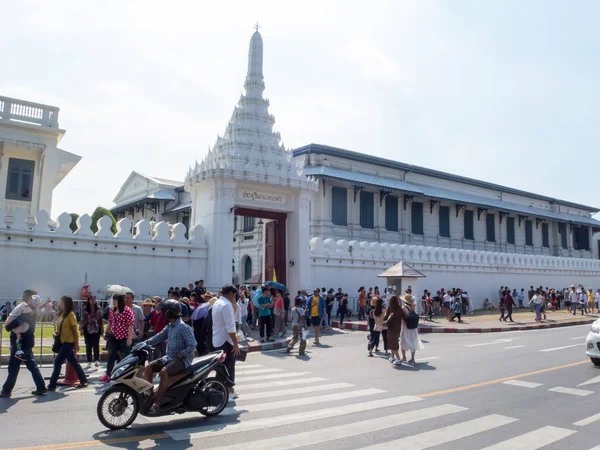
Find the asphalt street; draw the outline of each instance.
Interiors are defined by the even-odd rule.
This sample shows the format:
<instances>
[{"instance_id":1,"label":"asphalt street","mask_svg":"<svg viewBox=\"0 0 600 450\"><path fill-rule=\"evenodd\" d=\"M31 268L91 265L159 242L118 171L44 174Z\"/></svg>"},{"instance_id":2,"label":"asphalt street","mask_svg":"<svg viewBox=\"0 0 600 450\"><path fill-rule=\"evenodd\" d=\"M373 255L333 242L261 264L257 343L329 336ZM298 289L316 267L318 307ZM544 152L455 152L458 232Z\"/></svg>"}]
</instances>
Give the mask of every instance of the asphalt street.
<instances>
[{"instance_id":1,"label":"asphalt street","mask_svg":"<svg viewBox=\"0 0 600 450\"><path fill-rule=\"evenodd\" d=\"M336 331L322 337L320 346L313 346L309 337L308 356L304 358L280 350L249 355L246 362L238 364L237 385L241 397L218 417L207 419L196 413L151 419L139 416L130 429L117 432L106 431L96 417L97 385L78 391L70 389L38 398L28 395L33 385L28 371L22 371L12 399L0 399L0 448L116 448L131 449L154 448L284 449L293 448L328 449L394 449L398 448L475 449L585 449L600 448L600 369L594 367L586 356L584 342L590 326L589 325L545 330L480 334L430 334L421 336L426 348L417 354L417 366L393 367L383 356L367 357L365 332ZM0 369L0 381L4 381L6 370ZM101 374L91 368L92 380Z\"/></svg>"}]
</instances>

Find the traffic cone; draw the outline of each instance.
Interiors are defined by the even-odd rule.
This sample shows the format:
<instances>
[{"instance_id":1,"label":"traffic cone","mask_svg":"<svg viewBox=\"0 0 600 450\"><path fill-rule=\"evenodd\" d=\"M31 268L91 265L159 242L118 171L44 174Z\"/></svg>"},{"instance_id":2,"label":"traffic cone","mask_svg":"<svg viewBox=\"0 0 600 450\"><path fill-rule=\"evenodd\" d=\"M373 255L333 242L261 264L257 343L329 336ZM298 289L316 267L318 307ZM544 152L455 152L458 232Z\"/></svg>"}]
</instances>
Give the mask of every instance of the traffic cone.
<instances>
[{"instance_id":1,"label":"traffic cone","mask_svg":"<svg viewBox=\"0 0 600 450\"><path fill-rule=\"evenodd\" d=\"M61 379L57 382L58 385L75 386L79 384L80 382L75 370L69 363L67 360L66 365L66 371L65 378Z\"/></svg>"}]
</instances>

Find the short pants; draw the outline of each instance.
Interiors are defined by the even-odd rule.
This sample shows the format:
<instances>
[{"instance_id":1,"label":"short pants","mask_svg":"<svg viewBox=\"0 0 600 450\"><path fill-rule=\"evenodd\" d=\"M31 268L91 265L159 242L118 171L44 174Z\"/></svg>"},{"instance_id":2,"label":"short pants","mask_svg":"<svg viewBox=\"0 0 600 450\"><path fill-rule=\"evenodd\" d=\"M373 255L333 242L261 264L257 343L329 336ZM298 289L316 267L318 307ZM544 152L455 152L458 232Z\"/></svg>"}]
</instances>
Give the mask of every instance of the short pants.
<instances>
[{"instance_id":1,"label":"short pants","mask_svg":"<svg viewBox=\"0 0 600 450\"><path fill-rule=\"evenodd\" d=\"M321 322L321 318L317 316L312 316L314 317L311 317L313 327L315 327L319 326Z\"/></svg>"},{"instance_id":2,"label":"short pants","mask_svg":"<svg viewBox=\"0 0 600 450\"><path fill-rule=\"evenodd\" d=\"M165 365L163 363L163 358L151 362L149 365L152 369L152 372L155 373L160 372L164 367L167 371L168 376L174 376L184 371L185 369L185 363L180 359L176 358L170 361Z\"/></svg>"}]
</instances>

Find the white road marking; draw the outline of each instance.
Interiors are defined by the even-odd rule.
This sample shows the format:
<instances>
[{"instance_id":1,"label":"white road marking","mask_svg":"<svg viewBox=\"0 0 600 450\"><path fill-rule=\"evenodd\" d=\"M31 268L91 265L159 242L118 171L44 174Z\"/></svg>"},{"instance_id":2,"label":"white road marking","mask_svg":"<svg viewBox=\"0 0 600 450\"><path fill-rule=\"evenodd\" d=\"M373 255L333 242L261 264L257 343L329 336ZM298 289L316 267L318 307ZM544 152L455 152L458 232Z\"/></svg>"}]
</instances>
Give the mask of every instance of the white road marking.
<instances>
[{"instance_id":1,"label":"white road marking","mask_svg":"<svg viewBox=\"0 0 600 450\"><path fill-rule=\"evenodd\" d=\"M576 431L551 426L547 426L531 432L520 435L486 448L485 450L533 450L541 448L576 433Z\"/></svg>"},{"instance_id":2,"label":"white road marking","mask_svg":"<svg viewBox=\"0 0 600 450\"><path fill-rule=\"evenodd\" d=\"M591 384L600 383L600 376L597 376L585 382L578 385L578 387L581 386L589 385Z\"/></svg>"},{"instance_id":3,"label":"white road marking","mask_svg":"<svg viewBox=\"0 0 600 450\"><path fill-rule=\"evenodd\" d=\"M519 419L498 415L489 415L487 416L422 433L395 440L382 443L364 448L363 450L386 450L393 449L414 450L425 449L451 442L512 423Z\"/></svg>"},{"instance_id":4,"label":"white road marking","mask_svg":"<svg viewBox=\"0 0 600 450\"><path fill-rule=\"evenodd\" d=\"M248 382L256 380L256 381L271 380L283 378L301 377L310 373L311 372L292 372L290 373L285 373L270 375L259 375L247 377L240 377L239 379L236 375L235 379L236 385L239 381L239 383Z\"/></svg>"},{"instance_id":5,"label":"white road marking","mask_svg":"<svg viewBox=\"0 0 600 450\"><path fill-rule=\"evenodd\" d=\"M600 414L597 414L579 421L574 423L573 425L578 426L585 426L600 420Z\"/></svg>"},{"instance_id":6,"label":"white road marking","mask_svg":"<svg viewBox=\"0 0 600 450\"><path fill-rule=\"evenodd\" d=\"M249 450L271 449L271 450L300 448L305 446L321 444L335 440L356 436L366 433L383 430L394 427L432 419L468 410L466 408L447 404L423 409L385 416L379 418L354 422L328 428L322 433L317 433L313 430L292 435L282 436L244 443L242 448ZM213 450L235 450L241 447L238 443L226 446L220 447Z\"/></svg>"},{"instance_id":7,"label":"white road marking","mask_svg":"<svg viewBox=\"0 0 600 450\"><path fill-rule=\"evenodd\" d=\"M251 400L275 397L280 397L287 398L287 396L308 393L326 391L345 388L349 388L354 386L353 384L341 382L343 383L321 384L298 388L280 390L246 394L244 393L240 400Z\"/></svg>"},{"instance_id":8,"label":"white road marking","mask_svg":"<svg viewBox=\"0 0 600 450\"><path fill-rule=\"evenodd\" d=\"M571 348L578 347L585 344L574 344L572 345L564 346L551 348L547 349L539 350L541 352L549 352L561 350Z\"/></svg>"},{"instance_id":9,"label":"white road marking","mask_svg":"<svg viewBox=\"0 0 600 450\"><path fill-rule=\"evenodd\" d=\"M569 339L571 340L579 340L584 339L588 336L583 336L581 337L573 337Z\"/></svg>"},{"instance_id":10,"label":"white road marking","mask_svg":"<svg viewBox=\"0 0 600 450\"><path fill-rule=\"evenodd\" d=\"M418 358L416 359L416 363L418 363L423 361L427 361L431 360L438 359L437 355L432 357Z\"/></svg>"},{"instance_id":11,"label":"white road marking","mask_svg":"<svg viewBox=\"0 0 600 450\"><path fill-rule=\"evenodd\" d=\"M522 348L526 346L524 345L519 345L515 346L505 347L505 349L511 349Z\"/></svg>"},{"instance_id":12,"label":"white road marking","mask_svg":"<svg viewBox=\"0 0 600 450\"><path fill-rule=\"evenodd\" d=\"M265 374L284 371L282 370L284 369L268 368L264 368L266 369L247 370L237 371L236 369L236 377L239 375L252 375Z\"/></svg>"},{"instance_id":13,"label":"white road marking","mask_svg":"<svg viewBox=\"0 0 600 450\"><path fill-rule=\"evenodd\" d=\"M310 378L303 378L297 379L276 381L272 381L261 383L247 383L249 384L239 383L237 379L235 389L240 391L242 394L248 391L274 387L275 386L279 387L288 386L295 386L301 384L307 384L323 382L328 380L326 378L318 377L312 377Z\"/></svg>"},{"instance_id":14,"label":"white road marking","mask_svg":"<svg viewBox=\"0 0 600 450\"><path fill-rule=\"evenodd\" d=\"M520 387L529 388L535 388L541 386L542 386L542 384L524 381L518 380L510 380L502 383L504 384L511 385Z\"/></svg>"},{"instance_id":15,"label":"white road marking","mask_svg":"<svg viewBox=\"0 0 600 450\"><path fill-rule=\"evenodd\" d=\"M511 342L515 339L497 339L497 340L490 342L474 344L465 345L466 348L485 346Z\"/></svg>"},{"instance_id":16,"label":"white road marking","mask_svg":"<svg viewBox=\"0 0 600 450\"><path fill-rule=\"evenodd\" d=\"M368 389L351 391L326 395L321 395L314 397L304 397L292 400L284 400L276 402L269 402L246 405L238 403L243 397L241 396L236 403L235 410L241 412L253 412L273 410L299 406L310 405L329 402L375 395L385 393L386 391L380 389L370 388Z\"/></svg>"},{"instance_id":17,"label":"white road marking","mask_svg":"<svg viewBox=\"0 0 600 450\"><path fill-rule=\"evenodd\" d=\"M251 364L239 362L236 362L236 367L242 369L248 369L253 368L251 369L258 368L263 368L266 366L259 364Z\"/></svg>"},{"instance_id":18,"label":"white road marking","mask_svg":"<svg viewBox=\"0 0 600 450\"><path fill-rule=\"evenodd\" d=\"M584 390L572 388L562 387L561 388L560 386L549 389L549 391L554 392L562 393L571 395L580 396L585 396L595 393L592 391Z\"/></svg>"},{"instance_id":19,"label":"white road marking","mask_svg":"<svg viewBox=\"0 0 600 450\"><path fill-rule=\"evenodd\" d=\"M173 439L177 441L220 435L224 435L253 430L275 428L282 425L297 424L308 421L336 417L351 414L377 410L388 407L421 401L424 399L414 396L400 396L342 406L335 406L330 408L319 410L313 410L308 414L304 412L275 416L267 419L263 418L243 421L227 424L219 423L207 424L206 426L192 427L176 430L167 431L167 434Z\"/></svg>"}]
</instances>

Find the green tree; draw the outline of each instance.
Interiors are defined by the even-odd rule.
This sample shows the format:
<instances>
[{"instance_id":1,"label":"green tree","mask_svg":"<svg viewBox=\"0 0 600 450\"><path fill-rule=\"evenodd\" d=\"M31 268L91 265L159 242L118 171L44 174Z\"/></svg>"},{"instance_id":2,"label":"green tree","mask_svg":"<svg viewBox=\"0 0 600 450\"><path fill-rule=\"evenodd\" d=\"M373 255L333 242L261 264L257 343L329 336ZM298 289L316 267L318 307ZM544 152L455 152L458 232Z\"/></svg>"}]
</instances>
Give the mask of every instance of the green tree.
<instances>
[{"instance_id":1,"label":"green tree","mask_svg":"<svg viewBox=\"0 0 600 450\"><path fill-rule=\"evenodd\" d=\"M109 216L112 222L111 230L114 235L117 231L116 226L116 220L110 211L107 209L100 206L96 208L91 217L92 219L91 229L95 234L98 230L97 223L100 218L104 216Z\"/></svg>"},{"instance_id":2,"label":"green tree","mask_svg":"<svg viewBox=\"0 0 600 450\"><path fill-rule=\"evenodd\" d=\"M74 233L77 229L77 220L79 217L79 215L75 213L70 213L71 218L72 218L70 226L70 228Z\"/></svg>"}]
</instances>

